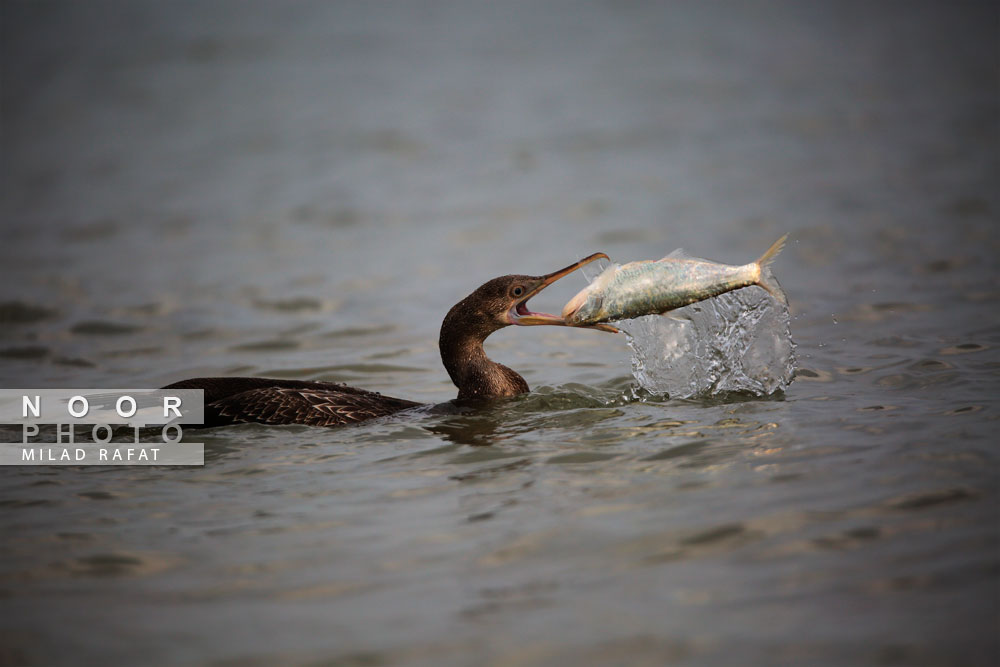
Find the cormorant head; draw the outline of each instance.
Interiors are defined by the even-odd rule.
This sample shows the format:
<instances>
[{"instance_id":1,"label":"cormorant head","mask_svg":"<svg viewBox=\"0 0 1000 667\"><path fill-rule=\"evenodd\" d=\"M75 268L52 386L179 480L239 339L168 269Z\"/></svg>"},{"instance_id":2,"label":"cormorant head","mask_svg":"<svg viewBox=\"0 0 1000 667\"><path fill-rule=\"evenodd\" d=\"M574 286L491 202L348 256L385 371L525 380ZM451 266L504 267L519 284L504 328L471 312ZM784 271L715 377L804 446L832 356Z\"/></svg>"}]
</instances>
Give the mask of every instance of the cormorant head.
<instances>
[{"instance_id":1,"label":"cormorant head","mask_svg":"<svg viewBox=\"0 0 1000 667\"><path fill-rule=\"evenodd\" d=\"M497 330L510 325L527 326L547 325L570 326L561 316L531 311L527 305L528 301L548 286L583 266L599 259L609 259L604 253L595 253L558 271L542 276L508 275L489 280L451 309L444 321L482 339ZM618 329L606 324L583 325L583 328L594 328L615 333Z\"/></svg>"}]
</instances>

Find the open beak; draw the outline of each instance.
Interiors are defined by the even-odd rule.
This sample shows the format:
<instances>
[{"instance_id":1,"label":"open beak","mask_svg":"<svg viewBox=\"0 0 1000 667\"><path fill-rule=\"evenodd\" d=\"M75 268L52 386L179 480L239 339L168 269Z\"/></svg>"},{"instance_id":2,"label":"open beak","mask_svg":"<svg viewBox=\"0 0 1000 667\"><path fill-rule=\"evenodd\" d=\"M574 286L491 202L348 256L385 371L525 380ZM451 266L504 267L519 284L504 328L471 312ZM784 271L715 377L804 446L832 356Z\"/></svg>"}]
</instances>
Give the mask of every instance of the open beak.
<instances>
[{"instance_id":1,"label":"open beak","mask_svg":"<svg viewBox=\"0 0 1000 667\"><path fill-rule=\"evenodd\" d=\"M572 326L579 328L593 328L612 333L619 333L618 329L608 324L572 325L566 322L562 317L545 313L538 313L530 311L527 307L528 300L556 281L584 266L599 259L610 259L606 254L598 252L591 255L565 268L538 278L528 290L525 295L520 298L508 312L508 318L511 324L523 326L543 325Z\"/></svg>"}]
</instances>

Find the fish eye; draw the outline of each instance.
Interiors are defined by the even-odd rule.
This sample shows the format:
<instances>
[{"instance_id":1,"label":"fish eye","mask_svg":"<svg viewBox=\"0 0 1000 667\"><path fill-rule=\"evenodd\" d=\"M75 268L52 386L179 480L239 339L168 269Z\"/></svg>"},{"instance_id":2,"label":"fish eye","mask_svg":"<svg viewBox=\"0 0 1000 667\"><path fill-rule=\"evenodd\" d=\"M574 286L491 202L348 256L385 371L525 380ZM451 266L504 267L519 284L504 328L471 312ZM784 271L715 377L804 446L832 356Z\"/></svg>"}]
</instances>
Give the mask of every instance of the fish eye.
<instances>
[{"instance_id":1,"label":"fish eye","mask_svg":"<svg viewBox=\"0 0 1000 667\"><path fill-rule=\"evenodd\" d=\"M524 289L521 285L516 285L511 291L511 295L514 297L521 297L524 293Z\"/></svg>"}]
</instances>

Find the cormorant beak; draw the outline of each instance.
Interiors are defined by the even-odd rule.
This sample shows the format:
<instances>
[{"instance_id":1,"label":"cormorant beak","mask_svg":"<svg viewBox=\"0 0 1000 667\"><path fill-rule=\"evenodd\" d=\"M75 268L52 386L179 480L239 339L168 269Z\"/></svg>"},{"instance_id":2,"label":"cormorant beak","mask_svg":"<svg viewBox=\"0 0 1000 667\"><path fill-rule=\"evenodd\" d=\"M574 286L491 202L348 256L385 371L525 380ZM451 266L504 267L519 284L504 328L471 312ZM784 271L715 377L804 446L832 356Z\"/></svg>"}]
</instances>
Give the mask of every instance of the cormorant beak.
<instances>
[{"instance_id":1,"label":"cormorant beak","mask_svg":"<svg viewBox=\"0 0 1000 667\"><path fill-rule=\"evenodd\" d=\"M552 283L586 265L599 259L610 259L606 254L598 252L591 255L575 263L560 270L541 277L534 281L523 296L516 301L514 305L508 312L508 319L511 324L523 326L541 325L574 326L581 328L593 328L612 333L619 333L618 329L608 324L572 325L566 322L562 317L549 314L532 312L527 307L527 301Z\"/></svg>"}]
</instances>

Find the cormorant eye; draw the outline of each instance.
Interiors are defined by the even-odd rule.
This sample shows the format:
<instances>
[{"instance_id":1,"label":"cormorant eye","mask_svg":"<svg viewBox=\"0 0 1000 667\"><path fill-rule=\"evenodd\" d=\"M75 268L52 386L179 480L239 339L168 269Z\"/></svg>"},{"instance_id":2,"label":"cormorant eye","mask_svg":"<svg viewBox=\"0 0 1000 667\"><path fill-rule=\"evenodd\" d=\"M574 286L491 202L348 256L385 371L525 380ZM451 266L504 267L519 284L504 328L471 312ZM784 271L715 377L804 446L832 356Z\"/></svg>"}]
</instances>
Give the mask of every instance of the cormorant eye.
<instances>
[{"instance_id":1,"label":"cormorant eye","mask_svg":"<svg viewBox=\"0 0 1000 667\"><path fill-rule=\"evenodd\" d=\"M511 293L514 297L518 297L522 296L524 292L524 288L520 286L516 286L512 289Z\"/></svg>"}]
</instances>

